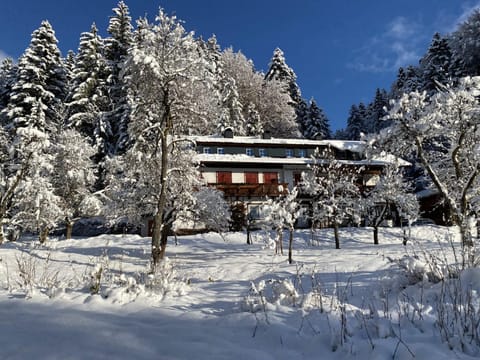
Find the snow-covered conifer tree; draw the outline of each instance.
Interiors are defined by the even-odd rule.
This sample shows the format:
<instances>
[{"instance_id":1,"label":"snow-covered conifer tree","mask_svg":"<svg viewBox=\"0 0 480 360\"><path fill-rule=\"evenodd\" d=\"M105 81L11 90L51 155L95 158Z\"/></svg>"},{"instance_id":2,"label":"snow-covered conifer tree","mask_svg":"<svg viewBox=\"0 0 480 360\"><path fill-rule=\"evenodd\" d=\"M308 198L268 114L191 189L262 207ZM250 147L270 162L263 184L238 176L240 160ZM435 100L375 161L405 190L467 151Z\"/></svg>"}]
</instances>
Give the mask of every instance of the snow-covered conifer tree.
<instances>
[{"instance_id":1,"label":"snow-covered conifer tree","mask_svg":"<svg viewBox=\"0 0 480 360\"><path fill-rule=\"evenodd\" d=\"M369 110L366 129L368 133L375 133L379 132L379 131L388 124L383 119L387 113L388 103L388 96L385 90L377 88L375 94L374 98L372 102L369 106L370 112Z\"/></svg>"},{"instance_id":2,"label":"snow-covered conifer tree","mask_svg":"<svg viewBox=\"0 0 480 360\"><path fill-rule=\"evenodd\" d=\"M452 35L450 43L454 54L454 58L458 61L453 61L462 68L455 71L470 76L476 76L480 75L480 44L478 40L480 35L480 9L475 9L468 18L464 21Z\"/></svg>"},{"instance_id":3,"label":"snow-covered conifer tree","mask_svg":"<svg viewBox=\"0 0 480 360\"><path fill-rule=\"evenodd\" d=\"M329 123L328 119L322 109L318 107L314 99L311 99L308 111L308 120L305 131L303 134L305 138L310 139L327 139L331 138L331 132Z\"/></svg>"},{"instance_id":4,"label":"snow-covered conifer tree","mask_svg":"<svg viewBox=\"0 0 480 360\"><path fill-rule=\"evenodd\" d=\"M346 135L348 140L360 140L361 134L365 132L365 107L363 103L360 103L358 107L355 105L351 105L349 116L347 120L347 126L345 130Z\"/></svg>"},{"instance_id":5,"label":"snow-covered conifer tree","mask_svg":"<svg viewBox=\"0 0 480 360\"><path fill-rule=\"evenodd\" d=\"M10 208L9 214L10 222L25 230L39 233L39 241L43 243L47 240L49 232L56 226L62 215L59 205L60 199L54 192L52 181L53 167L53 155L51 149L52 134L37 128L37 124L46 124L45 115L41 101L37 100L31 109L31 113L26 119L27 126L16 128L15 137L19 143L14 147L17 152L16 161L24 172L23 177L17 172L14 178L19 180L16 190L15 199ZM35 119L29 122L29 117Z\"/></svg>"},{"instance_id":6,"label":"snow-covered conifer tree","mask_svg":"<svg viewBox=\"0 0 480 360\"><path fill-rule=\"evenodd\" d=\"M113 153L118 153L123 154L127 149L129 142L127 131L130 113L127 94L128 90L127 74L122 74L128 54L129 49L132 45L133 41L133 27L131 23L131 19L127 5L121 0L113 10L114 14L109 21L108 31L111 36L105 39L105 56L108 66L109 74L107 83L108 87L108 93L110 100L110 110L105 114L106 118L106 122L110 125L113 137L114 148Z\"/></svg>"},{"instance_id":7,"label":"snow-covered conifer tree","mask_svg":"<svg viewBox=\"0 0 480 360\"><path fill-rule=\"evenodd\" d=\"M29 46L19 60L18 64L16 81L13 85L7 108L2 111L3 122L9 126L18 127L26 127L33 123L37 129L50 132L55 132L63 119L63 102L66 90L66 75L54 31L48 21L43 21L38 29L33 32L31 42ZM41 110L46 114L40 119L31 117L32 109L38 102L42 102Z\"/></svg>"},{"instance_id":8,"label":"snow-covered conifer tree","mask_svg":"<svg viewBox=\"0 0 480 360\"><path fill-rule=\"evenodd\" d=\"M0 191L0 223L15 222L31 230L38 230L42 241L46 239L49 230L57 220L56 204L58 199L54 196L51 181L52 158L49 152L52 136L60 129L63 113L62 102L65 94L66 80L64 68L53 29L49 23L44 21L39 28L33 32L31 43L18 62L17 76L12 87L7 107L1 113L1 124L8 151L3 157L2 168L2 185Z\"/></svg>"},{"instance_id":9,"label":"snow-covered conifer tree","mask_svg":"<svg viewBox=\"0 0 480 360\"><path fill-rule=\"evenodd\" d=\"M269 69L265 75L265 80L269 81L274 80L280 81L286 84L286 89L291 97L292 103L295 107L300 101L301 97L301 93L296 81L297 78L295 73L287 64L285 59L284 52L279 48L275 48L272 58L270 62Z\"/></svg>"},{"instance_id":10,"label":"snow-covered conifer tree","mask_svg":"<svg viewBox=\"0 0 480 360\"><path fill-rule=\"evenodd\" d=\"M223 133L226 128L231 128L235 134L241 136L246 134L246 128L245 119L243 115L243 107L239 100L239 96L234 78L227 78L223 80L223 86L221 95L221 111L219 127L219 133Z\"/></svg>"},{"instance_id":11,"label":"snow-covered conifer tree","mask_svg":"<svg viewBox=\"0 0 480 360\"><path fill-rule=\"evenodd\" d=\"M246 135L251 136L260 136L264 133L263 124L262 124L259 112L258 112L254 103L249 103L247 107L246 122Z\"/></svg>"},{"instance_id":12,"label":"snow-covered conifer tree","mask_svg":"<svg viewBox=\"0 0 480 360\"><path fill-rule=\"evenodd\" d=\"M0 66L0 111L4 109L8 105L9 99L11 93L12 87L16 79L16 73L17 69L11 58L5 58Z\"/></svg>"},{"instance_id":13,"label":"snow-covered conifer tree","mask_svg":"<svg viewBox=\"0 0 480 360\"><path fill-rule=\"evenodd\" d=\"M287 65L283 51L279 48L275 48L272 58L270 62L269 69L265 75L265 80L270 81L274 80L282 83L286 92L288 93L291 99L289 103L293 108L295 112L297 126L299 127L301 123L302 110L301 105L301 90L296 82L297 78L295 72Z\"/></svg>"},{"instance_id":14,"label":"snow-covered conifer tree","mask_svg":"<svg viewBox=\"0 0 480 360\"><path fill-rule=\"evenodd\" d=\"M396 80L392 86L391 98L395 99L399 99L403 94L418 90L421 86L421 76L419 73L420 71L418 67L412 66L411 65L406 68L399 68Z\"/></svg>"},{"instance_id":15,"label":"snow-covered conifer tree","mask_svg":"<svg viewBox=\"0 0 480 360\"><path fill-rule=\"evenodd\" d=\"M425 56L420 61L421 85L419 91L426 91L429 96L433 95L442 85L446 85L452 80L451 67L452 69L453 56L447 38L441 37L439 33L435 33L429 48Z\"/></svg>"},{"instance_id":16,"label":"snow-covered conifer tree","mask_svg":"<svg viewBox=\"0 0 480 360\"><path fill-rule=\"evenodd\" d=\"M71 91L67 100L67 127L72 127L88 138L96 151L94 159L98 166L99 180L98 187L102 188L104 184L105 159L114 152L114 144L112 130L106 114L110 108L110 102L108 94L107 79L109 73L107 64L103 54L103 42L99 35L95 24L93 24L90 31L81 34L80 41L71 87Z\"/></svg>"}]
</instances>

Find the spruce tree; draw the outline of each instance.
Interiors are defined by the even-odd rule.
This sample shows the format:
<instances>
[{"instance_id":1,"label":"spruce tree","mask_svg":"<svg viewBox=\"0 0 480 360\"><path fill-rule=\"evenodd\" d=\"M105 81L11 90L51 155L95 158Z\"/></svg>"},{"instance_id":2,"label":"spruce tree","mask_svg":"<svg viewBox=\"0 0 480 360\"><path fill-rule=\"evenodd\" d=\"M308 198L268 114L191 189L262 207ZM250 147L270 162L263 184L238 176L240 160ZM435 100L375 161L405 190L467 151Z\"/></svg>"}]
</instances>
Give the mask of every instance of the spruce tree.
<instances>
[{"instance_id":1,"label":"spruce tree","mask_svg":"<svg viewBox=\"0 0 480 360\"><path fill-rule=\"evenodd\" d=\"M375 94L373 101L369 106L370 110L369 112L368 125L368 133L377 133L386 126L387 122L383 119L387 113L386 112L388 105L388 96L385 89L381 89L377 88Z\"/></svg>"},{"instance_id":2,"label":"spruce tree","mask_svg":"<svg viewBox=\"0 0 480 360\"><path fill-rule=\"evenodd\" d=\"M287 65L283 51L279 48L275 48L269 67L264 79L268 81L275 80L285 83L285 90L290 96L291 100L290 105L294 108L296 115L296 121L299 127L301 126L302 116L305 115L301 112L304 110L301 103L302 98L300 89L296 82L297 77L294 71Z\"/></svg>"},{"instance_id":3,"label":"spruce tree","mask_svg":"<svg viewBox=\"0 0 480 360\"><path fill-rule=\"evenodd\" d=\"M461 70L456 70L465 75L472 76L476 76L480 75L480 43L478 40L480 37L480 9L475 9L465 22L462 23L459 27L452 35L451 45L454 53L456 66L461 66Z\"/></svg>"},{"instance_id":4,"label":"spruce tree","mask_svg":"<svg viewBox=\"0 0 480 360\"><path fill-rule=\"evenodd\" d=\"M222 109L219 132L222 133L227 128L231 128L235 134L242 136L246 134L245 127L245 120L242 111L242 105L239 100L239 96L234 78L225 79L221 95L221 105Z\"/></svg>"},{"instance_id":5,"label":"spruce tree","mask_svg":"<svg viewBox=\"0 0 480 360\"><path fill-rule=\"evenodd\" d=\"M5 122L16 128L32 125L42 131L53 132L57 130L61 124L63 113L63 101L65 97L67 80L63 63L53 28L47 21L43 21L38 29L33 32L31 42L29 46L19 60L16 78L12 88L7 107L2 113ZM41 111L45 112L45 116L35 118L30 116L34 105L41 103Z\"/></svg>"},{"instance_id":6,"label":"spruce tree","mask_svg":"<svg viewBox=\"0 0 480 360\"><path fill-rule=\"evenodd\" d=\"M8 104L9 98L11 94L12 87L16 79L17 68L13 61L13 59L9 58L5 58L2 62L0 69L0 111L4 109Z\"/></svg>"},{"instance_id":7,"label":"spruce tree","mask_svg":"<svg viewBox=\"0 0 480 360\"><path fill-rule=\"evenodd\" d=\"M302 98L301 98L296 111L298 125L301 136L305 138L308 138L307 131L308 133L308 128L310 124L310 117L309 108L307 102Z\"/></svg>"},{"instance_id":8,"label":"spruce tree","mask_svg":"<svg viewBox=\"0 0 480 360\"><path fill-rule=\"evenodd\" d=\"M331 138L331 132L329 123L328 119L322 109L318 107L318 106L314 99L311 99L308 111L309 117L309 121L307 124L306 132L304 133L304 137L308 139L327 139Z\"/></svg>"},{"instance_id":9,"label":"spruce tree","mask_svg":"<svg viewBox=\"0 0 480 360\"><path fill-rule=\"evenodd\" d=\"M97 164L100 177L99 188L103 186L104 163L107 157L114 153L114 142L110 124L106 115L110 108L110 101L108 95L107 79L109 71L106 61L103 55L103 43L97 32L96 24L92 24L91 31L81 34L77 58L73 74L72 85L67 104L68 112L67 126L78 130L81 134L89 139L90 143L94 147L96 152L94 159Z\"/></svg>"},{"instance_id":10,"label":"spruce tree","mask_svg":"<svg viewBox=\"0 0 480 360\"><path fill-rule=\"evenodd\" d=\"M249 136L261 136L264 132L263 126L261 121L259 112L258 112L254 103L249 103L247 107L247 116L245 120L246 124L246 135Z\"/></svg>"},{"instance_id":11,"label":"spruce tree","mask_svg":"<svg viewBox=\"0 0 480 360\"><path fill-rule=\"evenodd\" d=\"M433 95L434 93L438 91L439 86L445 85L450 81L452 74L451 75L452 61L452 53L450 47L446 38L441 37L439 33L435 33L426 55L420 61L421 82L420 91L426 91L429 96Z\"/></svg>"},{"instance_id":12,"label":"spruce tree","mask_svg":"<svg viewBox=\"0 0 480 360\"><path fill-rule=\"evenodd\" d=\"M365 104L361 103L357 106L352 104L350 111L349 116L347 120L346 136L348 140L360 140L361 134L365 132L365 117L366 109Z\"/></svg>"},{"instance_id":13,"label":"spruce tree","mask_svg":"<svg viewBox=\"0 0 480 360\"><path fill-rule=\"evenodd\" d=\"M123 154L129 145L128 131L127 131L130 113L130 108L128 104L128 83L126 74L122 74L128 54L128 50L132 46L133 40L133 29L127 5L121 0L117 7L113 9L114 14L110 19L108 31L111 36L105 40L105 57L108 65L109 73L107 85L108 85L108 94L111 102L110 107L110 111L106 113L106 122L111 126L113 138L113 153Z\"/></svg>"}]
</instances>

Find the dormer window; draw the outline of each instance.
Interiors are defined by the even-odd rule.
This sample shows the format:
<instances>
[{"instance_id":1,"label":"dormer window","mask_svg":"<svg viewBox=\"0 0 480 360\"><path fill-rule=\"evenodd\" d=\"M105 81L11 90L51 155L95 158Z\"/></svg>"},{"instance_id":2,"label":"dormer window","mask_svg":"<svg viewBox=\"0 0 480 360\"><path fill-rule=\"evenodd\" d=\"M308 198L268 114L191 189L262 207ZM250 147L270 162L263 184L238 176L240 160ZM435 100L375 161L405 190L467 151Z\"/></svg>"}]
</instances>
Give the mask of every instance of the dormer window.
<instances>
[{"instance_id":1,"label":"dormer window","mask_svg":"<svg viewBox=\"0 0 480 360\"><path fill-rule=\"evenodd\" d=\"M294 151L293 153L293 149L286 149L285 152L285 154L287 158L292 157L293 157Z\"/></svg>"},{"instance_id":2,"label":"dormer window","mask_svg":"<svg viewBox=\"0 0 480 360\"><path fill-rule=\"evenodd\" d=\"M246 155L249 156L254 156L254 150L251 148L246 148Z\"/></svg>"},{"instance_id":3,"label":"dormer window","mask_svg":"<svg viewBox=\"0 0 480 360\"><path fill-rule=\"evenodd\" d=\"M306 156L306 150L304 149L299 149L298 153L298 157L303 158L307 157Z\"/></svg>"},{"instance_id":4,"label":"dormer window","mask_svg":"<svg viewBox=\"0 0 480 360\"><path fill-rule=\"evenodd\" d=\"M225 152L224 148L219 148L221 147L217 148L217 154L222 155L226 154L225 153Z\"/></svg>"},{"instance_id":5,"label":"dormer window","mask_svg":"<svg viewBox=\"0 0 480 360\"><path fill-rule=\"evenodd\" d=\"M262 148L260 148L259 151L259 156L261 157L265 157L267 156L267 152L266 149Z\"/></svg>"},{"instance_id":6,"label":"dormer window","mask_svg":"<svg viewBox=\"0 0 480 360\"><path fill-rule=\"evenodd\" d=\"M203 153L206 154L211 154L211 148L209 147L204 147L203 149Z\"/></svg>"}]
</instances>

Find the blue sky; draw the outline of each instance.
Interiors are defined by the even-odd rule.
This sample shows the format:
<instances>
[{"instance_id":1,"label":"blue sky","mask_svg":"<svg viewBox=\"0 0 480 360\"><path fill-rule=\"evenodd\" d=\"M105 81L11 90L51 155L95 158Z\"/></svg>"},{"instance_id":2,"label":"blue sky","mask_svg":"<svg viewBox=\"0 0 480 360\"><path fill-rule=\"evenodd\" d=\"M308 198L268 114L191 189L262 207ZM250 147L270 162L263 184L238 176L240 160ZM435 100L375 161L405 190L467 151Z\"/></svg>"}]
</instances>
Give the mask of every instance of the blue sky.
<instances>
[{"instance_id":1,"label":"blue sky","mask_svg":"<svg viewBox=\"0 0 480 360\"><path fill-rule=\"evenodd\" d=\"M134 20L144 15L153 20L160 7L184 20L186 28L206 38L215 33L221 46L241 50L247 57L252 59L257 69L266 71L274 49L279 46L284 52L287 62L294 70L304 98L309 99L313 97L330 118L333 130L344 127L350 106L362 101L367 103L371 100L377 87L390 88L399 66L415 64L426 49L435 31L445 34L450 32L476 7L480 6L480 0L407 0L397 1L375 0L360 1L356 0L239 0L235 1L223 0L126 0ZM96 23L101 33L105 35L109 17L118 1L96 0L68 1L64 0L1 0L0 23L0 56L19 57L29 44L31 34L44 19L49 20L56 32L60 48L65 55L68 49L77 50L80 32L89 30L92 22Z\"/></svg>"}]
</instances>

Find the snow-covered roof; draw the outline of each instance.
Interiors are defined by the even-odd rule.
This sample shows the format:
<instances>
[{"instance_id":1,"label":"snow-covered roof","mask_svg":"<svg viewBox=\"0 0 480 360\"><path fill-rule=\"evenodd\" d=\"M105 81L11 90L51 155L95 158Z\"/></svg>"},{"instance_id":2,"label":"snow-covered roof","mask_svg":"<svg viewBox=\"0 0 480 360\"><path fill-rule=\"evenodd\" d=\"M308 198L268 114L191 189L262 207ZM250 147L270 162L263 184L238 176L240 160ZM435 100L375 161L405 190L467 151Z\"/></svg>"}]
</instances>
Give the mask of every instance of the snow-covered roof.
<instances>
[{"instance_id":1,"label":"snow-covered roof","mask_svg":"<svg viewBox=\"0 0 480 360\"><path fill-rule=\"evenodd\" d=\"M339 150L347 150L359 153L363 152L365 146L365 142L361 141L331 140L316 140L298 139L276 138L271 138L265 139L256 137L236 136L232 138L225 138L221 136L190 136L189 139L196 142L198 144L203 144L216 143L227 144L272 145L278 145L305 146L309 147L330 146L334 147Z\"/></svg>"},{"instance_id":2,"label":"snow-covered roof","mask_svg":"<svg viewBox=\"0 0 480 360\"><path fill-rule=\"evenodd\" d=\"M295 165L303 165L305 166L312 163L312 159L305 157L261 157L249 156L245 154L197 154L197 160L202 163L211 162L223 163L227 164L229 163L242 164L262 164ZM376 159L372 160L338 160L339 163L347 165L360 166L364 165L379 166L384 166L389 163L380 159Z\"/></svg>"},{"instance_id":3,"label":"snow-covered roof","mask_svg":"<svg viewBox=\"0 0 480 360\"><path fill-rule=\"evenodd\" d=\"M405 167L413 165L411 163L391 154L385 154L381 156L376 156L372 158L373 161L377 161L382 162L385 164L398 164L398 166Z\"/></svg>"}]
</instances>

